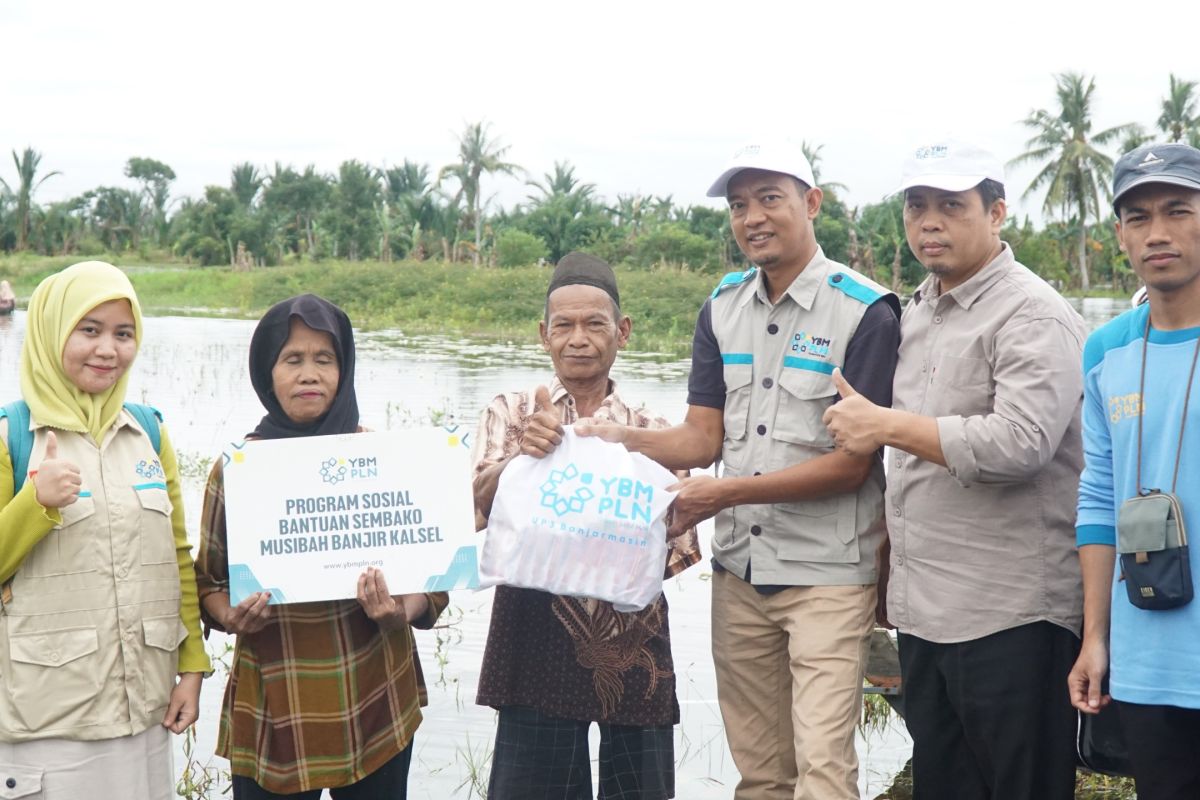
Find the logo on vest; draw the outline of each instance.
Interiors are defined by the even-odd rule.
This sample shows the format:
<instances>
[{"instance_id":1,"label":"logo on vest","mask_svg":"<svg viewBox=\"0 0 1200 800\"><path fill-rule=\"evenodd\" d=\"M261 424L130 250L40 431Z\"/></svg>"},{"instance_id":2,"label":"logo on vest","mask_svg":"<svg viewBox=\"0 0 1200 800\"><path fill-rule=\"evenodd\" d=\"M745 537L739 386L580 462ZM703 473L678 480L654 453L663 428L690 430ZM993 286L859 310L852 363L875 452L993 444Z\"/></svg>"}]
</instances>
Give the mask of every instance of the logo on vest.
<instances>
[{"instance_id":1,"label":"logo on vest","mask_svg":"<svg viewBox=\"0 0 1200 800\"><path fill-rule=\"evenodd\" d=\"M151 461L140 460L135 467L136 474L142 478L153 479L161 479L165 478L165 474L160 462L157 458Z\"/></svg>"},{"instance_id":2,"label":"logo on vest","mask_svg":"<svg viewBox=\"0 0 1200 800\"><path fill-rule=\"evenodd\" d=\"M790 348L792 353L799 356L805 356L813 358L829 358L832 341L830 337L799 331L793 335Z\"/></svg>"}]
</instances>

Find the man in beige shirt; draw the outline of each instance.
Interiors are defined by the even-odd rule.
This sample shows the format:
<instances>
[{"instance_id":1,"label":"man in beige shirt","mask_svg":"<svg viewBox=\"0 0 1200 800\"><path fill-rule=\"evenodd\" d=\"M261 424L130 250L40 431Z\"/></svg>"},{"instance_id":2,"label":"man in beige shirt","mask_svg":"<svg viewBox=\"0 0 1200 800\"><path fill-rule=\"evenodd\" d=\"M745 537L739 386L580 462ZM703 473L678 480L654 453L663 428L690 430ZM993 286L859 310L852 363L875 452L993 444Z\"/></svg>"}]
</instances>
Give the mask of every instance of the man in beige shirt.
<instances>
[{"instance_id":1,"label":"man in beige shirt","mask_svg":"<svg viewBox=\"0 0 1200 800\"><path fill-rule=\"evenodd\" d=\"M1002 168L993 156L967 144L943 142L917 149L904 168L904 220L910 248L930 273L904 311L892 409L875 406L836 375L842 399L824 417L838 445L851 454L890 446L885 508L891 551L886 617L898 628L907 723L914 740L914 798L958 800L1067 800L1073 796L1075 720L1064 682L1080 645L1081 585L1073 538L1075 504L1082 461L1080 430L1082 320L1057 292L1018 262L999 235L1006 215Z\"/></svg>"}]
</instances>

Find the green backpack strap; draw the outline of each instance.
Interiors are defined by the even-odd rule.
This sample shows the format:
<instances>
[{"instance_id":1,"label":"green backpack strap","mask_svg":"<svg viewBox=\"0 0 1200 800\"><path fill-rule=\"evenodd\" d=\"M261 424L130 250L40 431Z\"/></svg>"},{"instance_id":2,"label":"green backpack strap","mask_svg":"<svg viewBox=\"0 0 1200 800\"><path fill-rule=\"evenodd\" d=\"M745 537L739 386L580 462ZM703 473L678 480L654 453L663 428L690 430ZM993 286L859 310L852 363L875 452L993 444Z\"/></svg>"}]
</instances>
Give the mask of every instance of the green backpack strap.
<instances>
[{"instance_id":1,"label":"green backpack strap","mask_svg":"<svg viewBox=\"0 0 1200 800\"><path fill-rule=\"evenodd\" d=\"M160 424L162 420L162 415L158 410L150 406L132 403L125 403L124 407L135 419L141 428L148 436L156 453L161 455L161 439Z\"/></svg>"},{"instance_id":2,"label":"green backpack strap","mask_svg":"<svg viewBox=\"0 0 1200 800\"><path fill-rule=\"evenodd\" d=\"M29 429L30 413L28 405L21 399L0 407L0 418L8 418L7 445L13 469L14 496L18 493L23 485L27 475L34 437Z\"/></svg>"},{"instance_id":3,"label":"green backpack strap","mask_svg":"<svg viewBox=\"0 0 1200 800\"><path fill-rule=\"evenodd\" d=\"M33 435L29 429L30 419L29 406L21 399L0 407L0 417L9 419L7 444L13 468L14 496L20 491L26 479L33 445ZM161 453L161 436L160 425L163 416L158 410L150 406L132 403L127 403L123 406L132 416L149 438L156 453Z\"/></svg>"}]
</instances>

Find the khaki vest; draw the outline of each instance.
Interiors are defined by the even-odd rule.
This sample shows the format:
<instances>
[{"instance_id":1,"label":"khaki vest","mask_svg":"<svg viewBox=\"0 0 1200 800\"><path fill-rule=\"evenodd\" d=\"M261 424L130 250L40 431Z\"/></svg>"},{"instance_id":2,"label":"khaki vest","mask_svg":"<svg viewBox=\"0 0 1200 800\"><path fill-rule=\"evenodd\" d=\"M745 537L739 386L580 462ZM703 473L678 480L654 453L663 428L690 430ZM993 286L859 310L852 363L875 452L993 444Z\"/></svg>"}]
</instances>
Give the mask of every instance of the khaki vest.
<instances>
[{"instance_id":1,"label":"khaki vest","mask_svg":"<svg viewBox=\"0 0 1200 800\"><path fill-rule=\"evenodd\" d=\"M172 510L162 466L149 438L124 410L98 450L88 435L57 431L59 457L78 464L83 479L79 500L61 509L62 524L54 527L30 552L11 581L11 597L0 608L0 742L55 737L88 741L130 735L161 723L175 681L178 646L187 635L180 618L180 581L171 517ZM30 464L35 468L44 459L46 429L36 429Z\"/></svg>"},{"instance_id":2,"label":"khaki vest","mask_svg":"<svg viewBox=\"0 0 1200 800\"><path fill-rule=\"evenodd\" d=\"M830 373L844 363L846 349L870 303L892 292L818 253L775 305L769 304L757 269L725 278L711 299L712 325L722 356L727 396L724 408L723 474L728 477L773 472L833 451L835 445L821 418L836 396ZM878 463L857 493L769 505L739 505L718 513L712 546L715 558L723 567L743 577L749 562L754 585L849 585L875 582L875 551L883 535L882 515L884 479L882 465Z\"/></svg>"}]
</instances>

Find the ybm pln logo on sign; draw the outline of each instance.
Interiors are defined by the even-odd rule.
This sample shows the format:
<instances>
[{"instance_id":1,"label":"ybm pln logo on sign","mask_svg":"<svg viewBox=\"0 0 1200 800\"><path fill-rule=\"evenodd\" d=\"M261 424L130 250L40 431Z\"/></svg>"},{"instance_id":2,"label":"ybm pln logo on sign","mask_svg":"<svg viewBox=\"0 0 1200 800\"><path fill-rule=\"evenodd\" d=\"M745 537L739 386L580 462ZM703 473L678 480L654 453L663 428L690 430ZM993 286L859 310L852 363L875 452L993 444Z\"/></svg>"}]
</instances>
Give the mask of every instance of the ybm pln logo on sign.
<instances>
[{"instance_id":1,"label":"ybm pln logo on sign","mask_svg":"<svg viewBox=\"0 0 1200 800\"><path fill-rule=\"evenodd\" d=\"M376 457L366 457L350 458L332 457L321 462L319 473L322 479L326 484L335 485L347 479L357 479L378 477L378 466Z\"/></svg>"},{"instance_id":2,"label":"ybm pln logo on sign","mask_svg":"<svg viewBox=\"0 0 1200 800\"><path fill-rule=\"evenodd\" d=\"M575 464L571 463L562 470L553 470L547 480L540 486L541 498L540 505L553 511L558 517L585 513L593 500L597 500L594 513L599 516L621 521L638 522L649 525L653 517L654 486L629 477L619 476L602 477L590 472L582 473Z\"/></svg>"}]
</instances>

